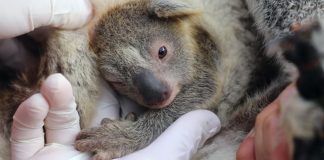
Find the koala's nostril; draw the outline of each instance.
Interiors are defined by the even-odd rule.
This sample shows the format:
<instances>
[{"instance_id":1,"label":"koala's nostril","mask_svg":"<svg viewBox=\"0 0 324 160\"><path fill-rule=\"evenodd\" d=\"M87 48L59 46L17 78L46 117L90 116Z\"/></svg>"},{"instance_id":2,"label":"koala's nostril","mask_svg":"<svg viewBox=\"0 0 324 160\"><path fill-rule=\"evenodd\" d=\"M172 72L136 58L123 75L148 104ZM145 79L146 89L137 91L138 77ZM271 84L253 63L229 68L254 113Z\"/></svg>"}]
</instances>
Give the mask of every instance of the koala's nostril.
<instances>
[{"instance_id":1,"label":"koala's nostril","mask_svg":"<svg viewBox=\"0 0 324 160\"><path fill-rule=\"evenodd\" d=\"M156 92L152 92L148 94L150 94L150 96L146 96L146 100L149 105L158 105L163 103L170 98L170 94L171 96L169 89L166 90L168 91L163 91L164 89L162 90L156 90ZM144 93L144 97L145 99L145 95Z\"/></svg>"},{"instance_id":2,"label":"koala's nostril","mask_svg":"<svg viewBox=\"0 0 324 160\"><path fill-rule=\"evenodd\" d=\"M144 103L151 105L156 105L162 103L170 97L170 92L171 94L169 87L163 83L162 82L162 81L156 78L152 72L148 70L144 70L144 71L134 76L133 81L134 84L137 88L139 92L142 96L144 101L146 101Z\"/></svg>"},{"instance_id":3,"label":"koala's nostril","mask_svg":"<svg viewBox=\"0 0 324 160\"><path fill-rule=\"evenodd\" d=\"M168 99L170 96L170 92L168 91L166 91L162 93L162 99L163 101Z\"/></svg>"}]
</instances>

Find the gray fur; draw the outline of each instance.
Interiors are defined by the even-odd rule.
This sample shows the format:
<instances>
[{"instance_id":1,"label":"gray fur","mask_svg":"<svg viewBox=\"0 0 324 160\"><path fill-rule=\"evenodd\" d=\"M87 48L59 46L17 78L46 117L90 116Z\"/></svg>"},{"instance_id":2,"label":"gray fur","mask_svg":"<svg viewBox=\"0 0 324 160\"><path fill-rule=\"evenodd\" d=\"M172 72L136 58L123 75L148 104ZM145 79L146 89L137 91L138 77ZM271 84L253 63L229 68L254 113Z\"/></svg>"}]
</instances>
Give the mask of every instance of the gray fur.
<instances>
[{"instance_id":1,"label":"gray fur","mask_svg":"<svg viewBox=\"0 0 324 160\"><path fill-rule=\"evenodd\" d=\"M261 32L265 35L267 40L271 40L283 37L290 33L290 29L291 25L295 23L299 23L306 24L323 17L324 9L324 0L246 0L249 7L256 20L256 23Z\"/></svg>"},{"instance_id":2,"label":"gray fur","mask_svg":"<svg viewBox=\"0 0 324 160\"><path fill-rule=\"evenodd\" d=\"M194 159L235 159L235 151L245 135L253 127L256 116L267 104L273 100L289 82L288 75L281 67L281 63L274 58L265 56L262 52L263 46L262 42L278 38L287 33L291 24L295 21L304 21L322 13L322 1L316 1L315 12L312 10L314 1L292 1L246 0L247 4L241 0L177 0L173 1L153 0L129 0L111 8L107 11L101 8L102 14L93 27L94 31L89 38L85 30L73 31L58 31L53 34L48 43L47 51L42 55L37 73L37 81L32 81L34 75L24 75L0 92L0 116L3 117L0 124L4 131L0 133L5 139L9 139L13 113L22 101L38 90L39 85L43 79L52 73L60 72L66 76L72 84L83 126L87 126L88 122L91 118L96 97L99 93L99 82L101 76L114 87L116 91L136 101L143 106L150 107L141 96L131 78L143 68L149 70L172 87L179 88L179 93L167 107L159 110L151 109L139 116L136 121L123 120L119 121L104 121L101 127L83 130L77 137L76 148L82 151L94 151L98 159L108 159L121 156L145 147L164 131L169 125L182 115L192 110L199 109L208 109L214 111L220 118L223 126L222 131L195 155ZM152 38L163 40L172 48L174 55L167 65L158 68L148 51L152 45ZM261 32L256 31L253 17L257 23L257 27ZM0 157L9 157L1 153ZM283 5L272 5L277 2ZM265 40L261 35L265 35ZM291 7L287 10L282 9Z\"/></svg>"},{"instance_id":3,"label":"gray fur","mask_svg":"<svg viewBox=\"0 0 324 160\"><path fill-rule=\"evenodd\" d=\"M211 157L205 154L206 150L217 149L227 146L229 154L223 159L234 159L236 147L241 141L245 133L250 130L253 125L256 115L267 104L272 101L287 83L287 79L281 78L283 74L275 62L271 62L271 58L255 56L261 45L251 22L251 18L245 4L241 0L224 1L218 0L202 2L204 12L200 15L192 15L192 10L187 11L186 4L176 5L170 10L163 11L163 17L160 11L152 14L152 10L146 6L157 8L146 1L134 1L122 5L104 14L97 24L91 44L99 60L99 69L106 80L112 84L116 91L135 100L140 104L149 107L143 99L132 80L134 76L144 68L151 71L167 83L174 83L170 86L180 86L180 91L170 105L160 110L150 110L139 116L138 120L134 122L128 121L118 121L105 123L99 128L82 130L77 138L76 148L82 151L95 151L97 159L109 159L124 155L145 147L164 131L168 126L183 114L196 109L208 109L217 113L221 120L224 129L213 141L212 146L207 145L195 158L199 159ZM166 39L174 45L169 48L174 51L172 59L164 65L157 68L155 59L147 52L156 39L162 41ZM264 66L277 68L279 73L273 75L258 87L253 87L255 81L261 76L256 67ZM269 62L262 64L262 59ZM176 1L167 5L175 5ZM226 152L219 150L218 154ZM261 66L251 65L257 63ZM162 1L166 4L170 1ZM168 19L164 19L166 14Z\"/></svg>"},{"instance_id":4,"label":"gray fur","mask_svg":"<svg viewBox=\"0 0 324 160\"><path fill-rule=\"evenodd\" d=\"M25 100L33 94L39 91L39 86L46 77L54 73L62 73L71 82L78 105L78 109L81 120L81 127L88 126L90 122L98 94L100 79L95 65L96 56L91 52L89 52L85 30L79 31L62 31L53 33L52 36L48 42L48 47L45 53L41 56L39 64L36 71L32 72L32 74L21 73L17 79L8 86L1 89L0 96L0 115L1 119L0 124L1 128L0 133L1 148L7 148L5 149L1 149L0 158L6 159L10 159L9 152L6 152L9 141L3 141L2 139L9 140L13 114L21 102Z\"/></svg>"}]
</instances>

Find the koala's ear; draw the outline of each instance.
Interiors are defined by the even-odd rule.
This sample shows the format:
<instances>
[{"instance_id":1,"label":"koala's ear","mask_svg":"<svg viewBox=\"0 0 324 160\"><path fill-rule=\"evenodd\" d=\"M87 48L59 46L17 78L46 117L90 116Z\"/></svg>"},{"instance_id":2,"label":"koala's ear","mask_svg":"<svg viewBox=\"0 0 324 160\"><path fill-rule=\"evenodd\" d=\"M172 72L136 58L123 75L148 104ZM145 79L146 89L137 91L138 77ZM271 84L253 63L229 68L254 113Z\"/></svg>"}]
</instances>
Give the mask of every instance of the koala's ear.
<instances>
[{"instance_id":1,"label":"koala's ear","mask_svg":"<svg viewBox=\"0 0 324 160\"><path fill-rule=\"evenodd\" d=\"M198 7L193 4L189 4L188 0L186 0L184 3L184 0L150 0L148 7L149 13L158 17L163 18L168 18L184 16L188 16L200 13L201 11Z\"/></svg>"}]
</instances>

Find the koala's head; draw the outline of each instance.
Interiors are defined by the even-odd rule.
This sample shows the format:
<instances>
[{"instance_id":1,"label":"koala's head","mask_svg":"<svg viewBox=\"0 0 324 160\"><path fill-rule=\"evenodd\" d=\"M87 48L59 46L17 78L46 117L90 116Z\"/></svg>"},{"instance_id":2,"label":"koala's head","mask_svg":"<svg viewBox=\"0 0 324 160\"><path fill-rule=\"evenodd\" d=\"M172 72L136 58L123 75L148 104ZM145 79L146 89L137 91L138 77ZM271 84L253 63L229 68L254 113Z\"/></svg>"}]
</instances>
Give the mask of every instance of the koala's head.
<instances>
[{"instance_id":1,"label":"koala's head","mask_svg":"<svg viewBox=\"0 0 324 160\"><path fill-rule=\"evenodd\" d=\"M106 81L110 83L115 90L124 95L128 96L142 105L152 108L162 108L167 106L172 102L184 85L191 82L195 72L194 70L196 49L196 45L192 38L193 31L190 20L198 11L186 3L175 0L138 0L132 1L116 7L103 14L95 26L90 42L93 49L98 56L98 61L99 69Z\"/></svg>"}]
</instances>

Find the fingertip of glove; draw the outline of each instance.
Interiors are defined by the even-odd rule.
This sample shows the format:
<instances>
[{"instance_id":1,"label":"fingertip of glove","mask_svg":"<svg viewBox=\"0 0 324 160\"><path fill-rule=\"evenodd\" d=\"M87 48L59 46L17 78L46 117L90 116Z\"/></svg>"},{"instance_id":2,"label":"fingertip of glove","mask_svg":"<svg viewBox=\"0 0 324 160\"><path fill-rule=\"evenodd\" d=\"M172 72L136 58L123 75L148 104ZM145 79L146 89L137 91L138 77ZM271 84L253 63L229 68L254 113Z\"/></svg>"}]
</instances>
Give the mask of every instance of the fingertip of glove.
<instances>
[{"instance_id":1,"label":"fingertip of glove","mask_svg":"<svg viewBox=\"0 0 324 160\"><path fill-rule=\"evenodd\" d=\"M66 87L70 87L71 86L69 82L63 75L59 73L55 73L55 74L50 75L44 82L42 86L42 88L46 89L47 88L54 89L58 89L56 90L62 89Z\"/></svg>"},{"instance_id":2,"label":"fingertip of glove","mask_svg":"<svg viewBox=\"0 0 324 160\"><path fill-rule=\"evenodd\" d=\"M35 94L29 98L22 103L17 110L16 114L15 115L15 119L28 118L40 119L44 119L48 113L49 107L47 102L41 94Z\"/></svg>"},{"instance_id":3,"label":"fingertip of glove","mask_svg":"<svg viewBox=\"0 0 324 160\"><path fill-rule=\"evenodd\" d=\"M188 117L192 120L194 120L198 123L206 122L205 123L207 128L211 128L212 130L212 132L216 132L220 130L221 126L221 124L220 120L216 114L210 111L206 110L196 110L188 113Z\"/></svg>"},{"instance_id":4,"label":"fingertip of glove","mask_svg":"<svg viewBox=\"0 0 324 160\"><path fill-rule=\"evenodd\" d=\"M91 18L93 14L93 10L92 3L88 0L78 0L72 1L60 0L56 0L54 4L53 5L53 15L51 21L50 19L50 23L52 26L64 29L76 29L81 27L88 23Z\"/></svg>"},{"instance_id":5,"label":"fingertip of glove","mask_svg":"<svg viewBox=\"0 0 324 160\"><path fill-rule=\"evenodd\" d=\"M57 73L58 74L53 74L48 77L43 83L41 87L41 92L49 102L50 106L56 106L60 105L65 104L70 101L71 97L73 98L73 94L72 87L69 81L61 74Z\"/></svg>"}]
</instances>

